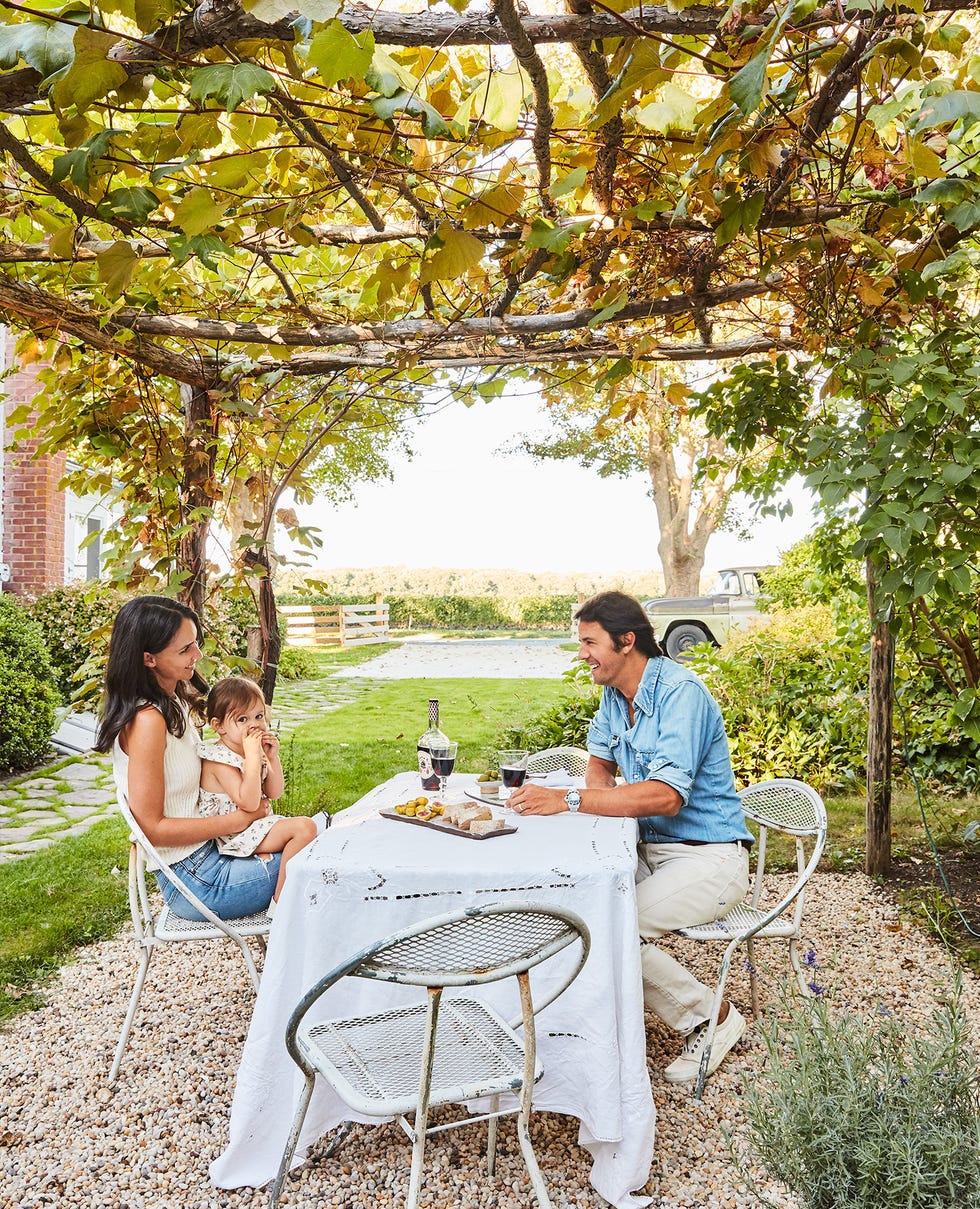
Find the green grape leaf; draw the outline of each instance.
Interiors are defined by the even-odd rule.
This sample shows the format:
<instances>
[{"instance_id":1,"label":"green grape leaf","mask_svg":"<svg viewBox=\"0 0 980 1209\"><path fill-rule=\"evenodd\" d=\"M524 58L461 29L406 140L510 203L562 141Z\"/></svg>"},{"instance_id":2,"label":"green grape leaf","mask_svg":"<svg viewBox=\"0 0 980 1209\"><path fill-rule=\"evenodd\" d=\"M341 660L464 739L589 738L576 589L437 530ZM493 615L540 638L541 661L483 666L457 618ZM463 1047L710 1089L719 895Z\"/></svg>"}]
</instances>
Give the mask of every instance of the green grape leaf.
<instances>
[{"instance_id":1,"label":"green grape leaf","mask_svg":"<svg viewBox=\"0 0 980 1209\"><path fill-rule=\"evenodd\" d=\"M275 91L276 85L274 78L267 70L252 63L218 64L196 69L192 74L189 94L191 101L201 104L212 98L219 102L229 112L235 110L245 101L250 100L257 95Z\"/></svg>"}]
</instances>

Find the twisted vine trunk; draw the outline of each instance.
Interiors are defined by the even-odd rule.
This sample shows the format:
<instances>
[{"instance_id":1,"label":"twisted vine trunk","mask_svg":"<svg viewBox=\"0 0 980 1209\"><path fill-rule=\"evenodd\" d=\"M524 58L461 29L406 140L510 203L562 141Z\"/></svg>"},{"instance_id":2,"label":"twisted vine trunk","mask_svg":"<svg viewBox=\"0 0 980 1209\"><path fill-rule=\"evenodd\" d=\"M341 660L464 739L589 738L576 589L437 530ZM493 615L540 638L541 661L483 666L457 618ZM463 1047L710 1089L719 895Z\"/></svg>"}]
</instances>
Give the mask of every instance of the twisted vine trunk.
<instances>
[{"instance_id":1,"label":"twisted vine trunk","mask_svg":"<svg viewBox=\"0 0 980 1209\"><path fill-rule=\"evenodd\" d=\"M183 478L181 495L184 529L179 538L178 567L188 575L179 592L179 598L202 617L206 595L207 577L206 543L209 535L216 448L216 418L209 392L202 387L193 387L181 384L180 391L184 409L186 440L182 462Z\"/></svg>"}]
</instances>

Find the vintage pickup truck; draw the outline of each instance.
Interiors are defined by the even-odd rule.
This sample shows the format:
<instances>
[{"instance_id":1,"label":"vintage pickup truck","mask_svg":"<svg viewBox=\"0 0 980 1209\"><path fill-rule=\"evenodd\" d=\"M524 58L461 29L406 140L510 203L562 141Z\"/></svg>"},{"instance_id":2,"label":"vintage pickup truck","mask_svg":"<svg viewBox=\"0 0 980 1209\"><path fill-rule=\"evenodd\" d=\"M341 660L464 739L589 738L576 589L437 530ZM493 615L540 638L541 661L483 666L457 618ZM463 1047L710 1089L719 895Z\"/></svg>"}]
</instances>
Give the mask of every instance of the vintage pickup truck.
<instances>
[{"instance_id":1,"label":"vintage pickup truck","mask_svg":"<svg viewBox=\"0 0 980 1209\"><path fill-rule=\"evenodd\" d=\"M744 566L722 569L706 596L695 598L662 598L645 600L643 605L651 620L656 636L664 645L669 656L676 660L683 660L688 650L696 644L707 642L720 646L728 636L731 629L744 625L752 619L765 615L757 608L767 566Z\"/></svg>"}]
</instances>

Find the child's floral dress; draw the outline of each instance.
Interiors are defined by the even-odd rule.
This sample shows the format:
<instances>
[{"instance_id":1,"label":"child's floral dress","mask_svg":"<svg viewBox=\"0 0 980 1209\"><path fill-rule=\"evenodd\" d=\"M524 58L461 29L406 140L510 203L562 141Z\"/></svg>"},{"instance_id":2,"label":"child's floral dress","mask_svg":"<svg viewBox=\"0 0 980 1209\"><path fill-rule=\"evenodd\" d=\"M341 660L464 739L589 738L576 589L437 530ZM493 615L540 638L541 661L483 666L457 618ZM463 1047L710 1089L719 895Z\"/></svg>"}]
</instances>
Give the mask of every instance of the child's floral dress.
<instances>
[{"instance_id":1,"label":"child's floral dress","mask_svg":"<svg viewBox=\"0 0 980 1209\"><path fill-rule=\"evenodd\" d=\"M237 857L248 857L252 855L278 820L277 816L269 815L258 819L241 832L215 839L220 854ZM229 765L243 772L245 768L245 758L232 751L221 742L204 740L198 743L197 752L201 759ZM199 811L202 816L212 817L233 812L238 808L227 794L206 790L202 787L199 793ZM262 776L263 782L267 771L266 762L263 761Z\"/></svg>"}]
</instances>

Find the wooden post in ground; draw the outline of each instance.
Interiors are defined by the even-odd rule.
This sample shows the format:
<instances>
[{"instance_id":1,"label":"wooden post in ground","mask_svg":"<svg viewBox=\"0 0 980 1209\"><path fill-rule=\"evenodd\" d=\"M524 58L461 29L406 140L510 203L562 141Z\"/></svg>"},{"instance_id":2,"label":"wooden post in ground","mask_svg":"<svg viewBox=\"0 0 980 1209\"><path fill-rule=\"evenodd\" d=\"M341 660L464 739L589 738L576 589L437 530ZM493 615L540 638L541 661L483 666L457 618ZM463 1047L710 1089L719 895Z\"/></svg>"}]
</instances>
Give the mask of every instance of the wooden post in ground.
<instances>
[{"instance_id":1,"label":"wooden post in ground","mask_svg":"<svg viewBox=\"0 0 980 1209\"><path fill-rule=\"evenodd\" d=\"M866 559L866 578L870 618L873 626L869 661L869 711L867 755L866 844L865 871L870 876L884 876L889 873L891 861L891 836L890 819L892 776L893 664L894 640L888 622L877 618L876 567L873 557Z\"/></svg>"}]
</instances>

